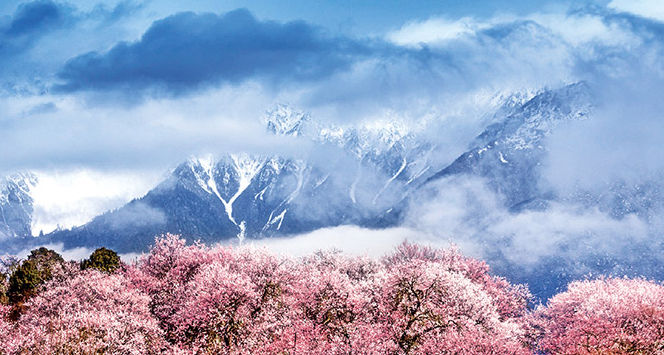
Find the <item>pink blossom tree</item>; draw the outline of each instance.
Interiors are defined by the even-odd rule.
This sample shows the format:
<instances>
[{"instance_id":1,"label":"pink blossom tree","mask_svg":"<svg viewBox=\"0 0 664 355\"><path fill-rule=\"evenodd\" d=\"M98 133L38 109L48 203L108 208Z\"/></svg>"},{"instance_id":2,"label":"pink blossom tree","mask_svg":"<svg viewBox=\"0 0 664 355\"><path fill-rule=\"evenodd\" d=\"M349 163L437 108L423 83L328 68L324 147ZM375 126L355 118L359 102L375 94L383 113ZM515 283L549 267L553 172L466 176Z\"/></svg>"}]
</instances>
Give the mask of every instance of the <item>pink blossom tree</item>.
<instances>
[{"instance_id":1,"label":"pink blossom tree","mask_svg":"<svg viewBox=\"0 0 664 355\"><path fill-rule=\"evenodd\" d=\"M133 285L148 295L151 299L150 308L153 315L158 319L167 339L174 343L178 342L176 333L179 320L175 316L182 303L182 298L190 280L195 276L201 266L211 262L211 254L208 248L199 244L187 246L185 240L173 235L167 234L160 238L157 238L149 253L145 255L134 265L127 266L125 273Z\"/></svg>"},{"instance_id":2,"label":"pink blossom tree","mask_svg":"<svg viewBox=\"0 0 664 355\"><path fill-rule=\"evenodd\" d=\"M151 297L151 310L172 344L185 351L209 351L217 353L401 353L458 352L468 348L478 352L528 353L526 315L529 294L524 288L511 285L502 279L491 276L485 263L461 256L457 251L444 251L404 244L380 263L369 258L348 257L336 252L321 252L299 259L275 256L265 251L250 248L208 247L198 244L188 246L176 236L168 235L157 240L150 253L125 271L133 284Z\"/></svg>"},{"instance_id":3,"label":"pink blossom tree","mask_svg":"<svg viewBox=\"0 0 664 355\"><path fill-rule=\"evenodd\" d=\"M289 297L286 293L288 288L289 275L281 271L279 259L256 251L246 251L216 260L200 268L198 272L190 281L179 299L178 310L173 317L177 338L192 345L194 349L204 349L218 353L232 352L237 353L265 353L267 349L277 348L291 322L288 311Z\"/></svg>"},{"instance_id":4,"label":"pink blossom tree","mask_svg":"<svg viewBox=\"0 0 664 355\"><path fill-rule=\"evenodd\" d=\"M530 354L531 348L527 316L527 304L531 296L525 288L511 285L503 279L491 276L485 263L464 257L455 250L440 250L404 243L392 254L384 259L386 274L380 282L380 318L387 335L402 353L479 353Z\"/></svg>"},{"instance_id":5,"label":"pink blossom tree","mask_svg":"<svg viewBox=\"0 0 664 355\"><path fill-rule=\"evenodd\" d=\"M376 277L381 271L379 264L367 258L357 258L347 257L338 252L319 252L311 256L300 259L293 271L297 277L291 288L291 318L293 322L289 339L290 343L284 347L298 353L320 353L337 354L360 353L380 353L385 351L386 340L376 323L377 301L375 297Z\"/></svg>"},{"instance_id":6,"label":"pink blossom tree","mask_svg":"<svg viewBox=\"0 0 664 355\"><path fill-rule=\"evenodd\" d=\"M567 291L554 296L545 307L541 307L534 313L535 323L541 331L539 346L541 350L548 353L581 354L664 354L664 286L641 279L626 279L611 278L591 281L578 281L570 284Z\"/></svg>"},{"instance_id":7,"label":"pink blossom tree","mask_svg":"<svg viewBox=\"0 0 664 355\"><path fill-rule=\"evenodd\" d=\"M158 240L150 252L133 267L128 268L128 274L135 284L152 297L152 311L166 331L168 339L182 349L211 351L218 353L247 353L278 348L283 335L283 331L290 323L286 290L292 282L292 275L287 272L285 266L289 261L255 249L233 249L226 247L208 248L198 243L187 247L184 241L173 235L167 235Z\"/></svg>"},{"instance_id":8,"label":"pink blossom tree","mask_svg":"<svg viewBox=\"0 0 664 355\"><path fill-rule=\"evenodd\" d=\"M28 352L39 353L67 352L154 353L288 354L305 353L345 354L487 353L524 354L533 351L527 314L529 292L491 275L485 263L463 256L455 250L442 250L404 244L382 260L346 256L338 252L320 252L302 258L284 257L257 248L191 245L173 234L157 239L151 250L138 261L113 274L93 269L82 271L65 262L53 270L53 276L26 302L18 320L0 323L0 329L11 335L0 338L8 353Z\"/></svg>"},{"instance_id":9,"label":"pink blossom tree","mask_svg":"<svg viewBox=\"0 0 664 355\"><path fill-rule=\"evenodd\" d=\"M14 323L9 320L11 310L10 306L4 304L0 304L0 354L3 354L11 349L15 349L17 347L15 343L15 338L13 333Z\"/></svg>"},{"instance_id":10,"label":"pink blossom tree","mask_svg":"<svg viewBox=\"0 0 664 355\"><path fill-rule=\"evenodd\" d=\"M55 278L45 284L40 292L28 300L23 311L9 335L11 342L6 343L4 349L8 354L21 353L122 353L126 354L159 353L167 349L168 345L163 338L163 334L156 319L149 312L149 297L133 287L123 274L109 274L94 270L80 272L71 278Z\"/></svg>"}]
</instances>

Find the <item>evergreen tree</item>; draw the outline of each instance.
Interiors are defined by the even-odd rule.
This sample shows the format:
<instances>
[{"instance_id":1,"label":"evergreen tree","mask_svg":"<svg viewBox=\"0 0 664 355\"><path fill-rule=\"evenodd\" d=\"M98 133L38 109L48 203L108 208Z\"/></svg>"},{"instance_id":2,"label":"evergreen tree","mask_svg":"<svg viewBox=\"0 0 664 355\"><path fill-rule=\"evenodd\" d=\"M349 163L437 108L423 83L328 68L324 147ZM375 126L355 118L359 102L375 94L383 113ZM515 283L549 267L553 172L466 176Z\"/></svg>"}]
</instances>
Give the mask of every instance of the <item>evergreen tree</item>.
<instances>
[{"instance_id":1,"label":"evergreen tree","mask_svg":"<svg viewBox=\"0 0 664 355\"><path fill-rule=\"evenodd\" d=\"M7 293L9 302L13 304L17 304L23 302L28 298L36 293L37 288L46 281L52 278L53 267L64 262L63 258L56 252L45 247L41 247L32 251L26 260L17 267L10 275Z\"/></svg>"},{"instance_id":2,"label":"evergreen tree","mask_svg":"<svg viewBox=\"0 0 664 355\"><path fill-rule=\"evenodd\" d=\"M120 267L120 259L117 253L113 250L101 247L94 251L88 259L82 261L81 266L82 269L94 268L102 271L111 273Z\"/></svg>"}]
</instances>

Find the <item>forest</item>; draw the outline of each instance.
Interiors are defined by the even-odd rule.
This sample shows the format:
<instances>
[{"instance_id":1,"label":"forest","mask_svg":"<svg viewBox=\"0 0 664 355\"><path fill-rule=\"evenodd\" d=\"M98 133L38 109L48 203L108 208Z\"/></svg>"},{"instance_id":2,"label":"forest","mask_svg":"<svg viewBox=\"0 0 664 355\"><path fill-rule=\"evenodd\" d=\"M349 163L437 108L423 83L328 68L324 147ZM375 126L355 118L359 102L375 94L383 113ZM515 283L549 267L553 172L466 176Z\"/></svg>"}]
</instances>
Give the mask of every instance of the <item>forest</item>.
<instances>
[{"instance_id":1,"label":"forest","mask_svg":"<svg viewBox=\"0 0 664 355\"><path fill-rule=\"evenodd\" d=\"M181 237L169 234L158 237L148 253L129 263L123 263L115 252L101 247L81 262L66 261L54 251L42 247L34 250L25 260L5 257L1 288L0 349L1 354L109 353L114 354L162 353L177 354L312 354L656 354L664 352L664 285L643 279L599 278L572 282L565 291L544 302L536 302L526 287L492 275L486 262L466 257L454 248L438 249L405 242L381 258L347 256L338 251L321 251L302 257L283 256L258 247L189 245Z\"/></svg>"}]
</instances>

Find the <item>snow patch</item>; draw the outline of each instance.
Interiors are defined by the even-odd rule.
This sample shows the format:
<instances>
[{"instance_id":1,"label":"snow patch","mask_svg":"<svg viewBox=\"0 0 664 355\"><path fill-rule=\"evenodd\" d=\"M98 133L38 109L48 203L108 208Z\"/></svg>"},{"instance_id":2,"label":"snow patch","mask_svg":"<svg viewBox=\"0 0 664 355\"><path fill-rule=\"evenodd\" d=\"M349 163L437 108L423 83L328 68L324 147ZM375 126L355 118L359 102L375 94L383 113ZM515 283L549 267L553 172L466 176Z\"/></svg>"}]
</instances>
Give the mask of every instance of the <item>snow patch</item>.
<instances>
[{"instance_id":1,"label":"snow patch","mask_svg":"<svg viewBox=\"0 0 664 355\"><path fill-rule=\"evenodd\" d=\"M502 153L503 152L499 152L499 158L501 162L505 164L509 163L504 157Z\"/></svg>"},{"instance_id":2,"label":"snow patch","mask_svg":"<svg viewBox=\"0 0 664 355\"><path fill-rule=\"evenodd\" d=\"M285 209L278 215L271 220L270 223L272 225L278 222L277 229L278 230L280 229L284 219L287 209Z\"/></svg>"},{"instance_id":3,"label":"snow patch","mask_svg":"<svg viewBox=\"0 0 664 355\"><path fill-rule=\"evenodd\" d=\"M401 165L397 172L389 179L386 182L379 192L376 194L372 202L375 205L379 197L388 187L399 175L403 172L407 165L407 159L404 157Z\"/></svg>"},{"instance_id":4,"label":"snow patch","mask_svg":"<svg viewBox=\"0 0 664 355\"><path fill-rule=\"evenodd\" d=\"M281 104L276 106L273 110L267 112L264 118L267 130L277 135L282 135L299 136L303 134L302 130L305 123L309 121L309 115L301 111L297 111L286 105Z\"/></svg>"},{"instance_id":5,"label":"snow patch","mask_svg":"<svg viewBox=\"0 0 664 355\"><path fill-rule=\"evenodd\" d=\"M226 200L220 194L214 177L215 161L212 156L208 156L195 159L204 174L200 174L192 164L191 169L196 177L199 185L206 191L215 195L219 199L223 206L230 221L237 226L240 230L237 236L241 242L245 239L246 225L245 221L237 222L233 215L233 205L236 200L247 188L264 165L264 161L259 159L255 159L247 154L231 154L230 157L233 163L233 167L238 177L238 189L233 196Z\"/></svg>"}]
</instances>

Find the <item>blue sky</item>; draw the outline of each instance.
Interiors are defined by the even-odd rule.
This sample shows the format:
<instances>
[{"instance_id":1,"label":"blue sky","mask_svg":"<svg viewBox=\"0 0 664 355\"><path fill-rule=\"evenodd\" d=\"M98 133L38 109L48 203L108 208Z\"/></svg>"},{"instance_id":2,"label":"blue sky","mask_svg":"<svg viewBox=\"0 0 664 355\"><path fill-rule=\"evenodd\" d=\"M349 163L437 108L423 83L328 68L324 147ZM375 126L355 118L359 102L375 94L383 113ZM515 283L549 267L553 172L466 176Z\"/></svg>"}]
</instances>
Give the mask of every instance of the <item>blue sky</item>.
<instances>
[{"instance_id":1,"label":"blue sky","mask_svg":"<svg viewBox=\"0 0 664 355\"><path fill-rule=\"evenodd\" d=\"M224 12L239 8L246 8L260 18L287 21L302 19L325 27L331 30L349 33L375 35L397 28L406 22L420 20L435 16L454 18L469 16L484 18L500 13L511 13L519 15L545 10L556 10L565 9L571 5L575 5L575 1L531 0L437 0L408 1L384 0L307 1L303 0L280 1L260 0L251 2L235 0L236 1L199 1L177 4L172 2L154 3L153 7L162 13L190 10ZM608 1L597 1L598 4L606 4Z\"/></svg>"},{"instance_id":2,"label":"blue sky","mask_svg":"<svg viewBox=\"0 0 664 355\"><path fill-rule=\"evenodd\" d=\"M467 16L486 18L499 13L508 13L522 15L538 11L558 11L590 4L607 5L608 0L575 1L571 0L438 0L407 1L385 0L355 0L321 1L292 0L286 1L256 0L252 1L230 0L204 0L181 2L152 0L154 1L134 1L125 3L143 6L146 17L161 17L181 11L214 12L226 12L239 8L247 8L259 18L286 21L301 19L337 31L367 34L378 34L399 27L406 22L425 19L434 16L457 18ZM0 4L0 11L5 14L11 14L22 1L8 0ZM70 1L69 3L81 8L90 9L100 4L93 1ZM109 7L122 1L112 0L104 2Z\"/></svg>"}]
</instances>

